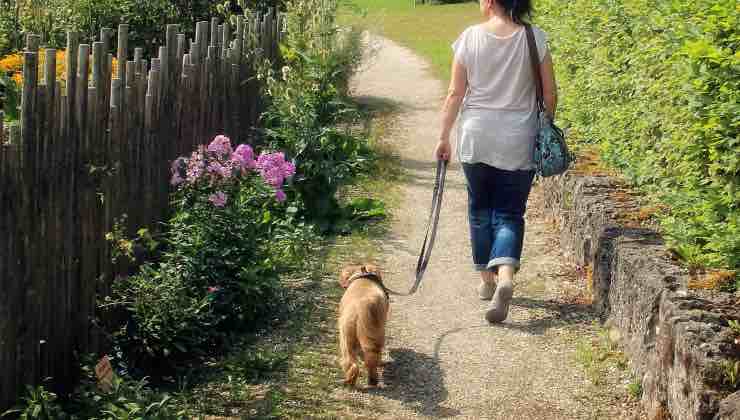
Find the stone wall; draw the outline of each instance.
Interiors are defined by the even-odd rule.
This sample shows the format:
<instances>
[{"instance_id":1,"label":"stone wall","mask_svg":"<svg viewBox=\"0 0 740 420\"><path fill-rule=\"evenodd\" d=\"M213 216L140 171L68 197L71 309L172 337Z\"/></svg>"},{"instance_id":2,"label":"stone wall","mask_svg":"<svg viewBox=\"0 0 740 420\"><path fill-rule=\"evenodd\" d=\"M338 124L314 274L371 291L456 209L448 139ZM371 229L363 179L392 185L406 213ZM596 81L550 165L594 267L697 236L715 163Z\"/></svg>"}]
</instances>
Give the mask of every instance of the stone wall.
<instances>
[{"instance_id":1,"label":"stone wall","mask_svg":"<svg viewBox=\"0 0 740 420\"><path fill-rule=\"evenodd\" d=\"M630 191L609 176L592 176L570 173L563 176L545 179L547 213L561 226L561 245L574 263L591 273L593 304L605 317L607 325L615 330L636 374L642 378L644 405L651 419L697 420L740 419L740 391L730 394L733 390L726 383L725 360L740 360L740 349L726 321L740 318L740 308L736 296L714 292L689 290L687 286L690 277L687 271L672 260L659 235L653 230L644 227L631 216L640 213L640 208Z\"/></svg>"}]
</instances>

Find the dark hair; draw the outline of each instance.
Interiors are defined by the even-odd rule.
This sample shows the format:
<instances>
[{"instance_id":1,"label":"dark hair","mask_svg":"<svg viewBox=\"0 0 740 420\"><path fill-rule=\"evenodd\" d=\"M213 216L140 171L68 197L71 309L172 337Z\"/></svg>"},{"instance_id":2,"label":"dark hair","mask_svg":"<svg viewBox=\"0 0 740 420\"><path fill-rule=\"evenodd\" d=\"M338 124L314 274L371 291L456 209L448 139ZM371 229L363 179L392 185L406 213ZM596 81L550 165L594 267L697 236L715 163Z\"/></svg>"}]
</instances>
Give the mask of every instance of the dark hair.
<instances>
[{"instance_id":1,"label":"dark hair","mask_svg":"<svg viewBox=\"0 0 740 420\"><path fill-rule=\"evenodd\" d=\"M533 9L531 0L494 0L498 5L502 7L515 23L521 24L531 19Z\"/></svg>"}]
</instances>

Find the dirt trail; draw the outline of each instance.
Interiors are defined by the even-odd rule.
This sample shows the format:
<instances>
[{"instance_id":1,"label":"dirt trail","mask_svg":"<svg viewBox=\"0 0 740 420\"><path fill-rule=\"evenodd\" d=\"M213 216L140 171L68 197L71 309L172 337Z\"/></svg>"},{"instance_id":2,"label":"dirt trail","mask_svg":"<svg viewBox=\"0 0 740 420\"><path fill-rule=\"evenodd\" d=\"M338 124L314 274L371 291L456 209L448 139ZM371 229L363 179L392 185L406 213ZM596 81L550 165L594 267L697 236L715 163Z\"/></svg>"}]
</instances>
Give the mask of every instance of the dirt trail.
<instances>
[{"instance_id":1,"label":"dirt trail","mask_svg":"<svg viewBox=\"0 0 740 420\"><path fill-rule=\"evenodd\" d=\"M593 315L586 306L574 303L573 295L578 293L576 273L563 262L554 228L543 217L541 192L536 186L530 199L522 269L517 278L513 303L508 319L502 325L490 326L482 317L487 304L478 300L475 289L479 278L472 268L469 245L464 178L457 162L453 161L449 170L436 245L422 286L414 297L392 297L382 389L338 392L342 398L358 400L377 408L377 418L390 419L417 418L496 419L600 419L631 418L635 405L625 397L623 383L604 395L587 378L584 369L575 361L576 341L593 337ZM411 280L429 209L435 168L432 152L438 133L440 108L446 88L431 75L428 64L409 50L383 38L371 37L371 43L378 49L354 80L353 92L364 101L390 101L400 106L400 115L389 135L396 146L406 173L402 183L402 201L394 216L391 236L383 243L383 265L390 288L403 289Z\"/></svg>"}]
</instances>

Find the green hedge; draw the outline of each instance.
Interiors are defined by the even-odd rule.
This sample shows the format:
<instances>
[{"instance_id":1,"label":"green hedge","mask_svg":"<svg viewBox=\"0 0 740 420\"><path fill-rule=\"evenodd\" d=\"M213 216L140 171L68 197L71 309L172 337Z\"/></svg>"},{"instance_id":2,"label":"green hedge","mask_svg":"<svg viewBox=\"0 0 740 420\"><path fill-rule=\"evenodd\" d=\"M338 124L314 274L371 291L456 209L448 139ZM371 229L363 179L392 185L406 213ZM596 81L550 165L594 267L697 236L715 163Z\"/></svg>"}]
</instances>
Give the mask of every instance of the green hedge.
<instances>
[{"instance_id":1,"label":"green hedge","mask_svg":"<svg viewBox=\"0 0 740 420\"><path fill-rule=\"evenodd\" d=\"M633 182L667 205L668 209L661 217L661 225L670 244L690 265L738 269L740 265L740 194L738 190L740 162L740 6L735 0L571 0L539 0L536 20L548 32L555 62L561 101L559 116L562 124L570 127L570 138L579 144L590 143L598 145L605 161L618 168Z\"/></svg>"},{"instance_id":2,"label":"green hedge","mask_svg":"<svg viewBox=\"0 0 740 420\"><path fill-rule=\"evenodd\" d=\"M42 44L57 48L64 48L66 44L66 31L71 30L79 32L84 43L96 41L101 27L117 28L118 24L125 23L130 25L129 46L145 48L147 54L156 53L156 47L162 44L166 24L180 24L180 29L191 37L196 22L220 15L218 6L229 8L229 1L191 0L0 0L0 56L20 50L24 47L24 36L28 33L34 33L42 36Z\"/></svg>"}]
</instances>

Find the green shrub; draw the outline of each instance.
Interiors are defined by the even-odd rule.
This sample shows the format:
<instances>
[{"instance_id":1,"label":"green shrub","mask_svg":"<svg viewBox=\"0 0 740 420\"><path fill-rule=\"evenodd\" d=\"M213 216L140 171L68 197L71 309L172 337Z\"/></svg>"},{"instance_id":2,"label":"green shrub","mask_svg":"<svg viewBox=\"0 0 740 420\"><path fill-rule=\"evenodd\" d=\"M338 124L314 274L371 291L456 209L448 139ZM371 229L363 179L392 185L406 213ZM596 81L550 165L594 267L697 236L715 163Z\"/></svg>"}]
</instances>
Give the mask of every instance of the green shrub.
<instances>
[{"instance_id":1,"label":"green shrub","mask_svg":"<svg viewBox=\"0 0 740 420\"><path fill-rule=\"evenodd\" d=\"M210 354L234 332L252 328L257 320L272 308L279 285L277 272L301 252L301 243L309 239L308 227L295 217L297 211L282 188L285 178L293 175L294 165L284 161L282 153L263 153L255 159L252 149L243 144L233 151L227 138L219 136L208 147L202 146L187 159L179 158L173 165L173 184L178 187L174 197L174 214L163 239L165 251L158 263L143 266L137 275L117 281L105 307L126 311L125 320L115 334L115 340L131 368L144 370L149 374L161 373L179 365L184 361Z\"/></svg>"},{"instance_id":2,"label":"green shrub","mask_svg":"<svg viewBox=\"0 0 740 420\"><path fill-rule=\"evenodd\" d=\"M287 34L281 49L285 65L280 75L267 74L266 92L270 102L263 116L269 146L286 152L296 163L299 175L295 180L295 188L305 205L307 215L323 229L327 229L341 214L335 195L337 189L351 178L363 164L364 158L370 154L366 140L357 130L359 114L346 98L349 80L360 61L359 33L341 30L334 24L335 2L316 0L302 0L293 3L287 14Z\"/></svg>"},{"instance_id":3,"label":"green shrub","mask_svg":"<svg viewBox=\"0 0 740 420\"><path fill-rule=\"evenodd\" d=\"M169 395L157 393L149 387L146 379L134 379L125 374L118 373L113 376L110 388L104 391L99 387L92 363L88 362L82 365L82 379L64 409L71 413L69 419L110 420L128 419L167 420L175 420L184 418L183 413L179 412Z\"/></svg>"},{"instance_id":4,"label":"green shrub","mask_svg":"<svg viewBox=\"0 0 740 420\"><path fill-rule=\"evenodd\" d=\"M16 16L15 0L0 0L0 57L11 51L13 46L19 44L19 40L17 38L20 33L17 28L18 20Z\"/></svg>"},{"instance_id":5,"label":"green shrub","mask_svg":"<svg viewBox=\"0 0 740 420\"><path fill-rule=\"evenodd\" d=\"M570 2L543 0L538 5L539 21L549 34L561 93L559 117L570 129L570 138L582 143L598 144L606 161L621 170L628 178L668 206L669 210L661 215L661 226L670 244L690 265L740 269L740 192L738 188L740 165L740 55L740 9L734 0L651 1L643 0L577 0Z\"/></svg>"},{"instance_id":6,"label":"green shrub","mask_svg":"<svg viewBox=\"0 0 740 420\"><path fill-rule=\"evenodd\" d=\"M0 417L17 418L21 420L30 420L34 419L43 420L59 420L67 418L65 413L58 401L57 395L49 391L44 386L40 385L35 387L30 386L26 386L26 395L21 398L21 404L14 408L3 413Z\"/></svg>"},{"instance_id":7,"label":"green shrub","mask_svg":"<svg viewBox=\"0 0 740 420\"><path fill-rule=\"evenodd\" d=\"M271 9L276 9L281 11L285 10L287 1L281 0L225 0L217 4L217 9L223 16L231 16L241 14L247 11L259 12L264 13Z\"/></svg>"},{"instance_id":8,"label":"green shrub","mask_svg":"<svg viewBox=\"0 0 740 420\"><path fill-rule=\"evenodd\" d=\"M24 34L33 33L41 35L44 45L56 48L63 48L66 44L66 32L70 30L81 32L82 42L91 42L97 39L102 27L114 28L123 23L129 24L129 44L133 47L144 47L147 54L156 53L155 48L163 43L166 24L179 24L181 31L192 37L195 23L200 20L207 20L218 15L216 3L204 0L0 0L0 56L23 47Z\"/></svg>"},{"instance_id":9,"label":"green shrub","mask_svg":"<svg viewBox=\"0 0 740 420\"><path fill-rule=\"evenodd\" d=\"M47 390L45 386L27 387L26 395L21 399L21 404L15 408L4 413L1 417L44 420L146 420L174 420L184 418L183 413L177 412L169 396L156 393L148 387L146 380L135 380L125 375L114 375L109 388L105 390L100 389L90 357L86 357L87 362L82 365L81 380L73 392L62 400L55 394Z\"/></svg>"},{"instance_id":10,"label":"green shrub","mask_svg":"<svg viewBox=\"0 0 740 420\"><path fill-rule=\"evenodd\" d=\"M113 335L117 348L125 355L126 363L133 372L140 373L147 372L153 375L161 375L187 360L195 359L205 354L218 342L217 318L208 292L195 290L187 282L187 277L176 268L164 263L160 265L144 265L139 273L126 279L121 279L114 283L108 305L114 305L125 310L125 322Z\"/></svg>"},{"instance_id":11,"label":"green shrub","mask_svg":"<svg viewBox=\"0 0 740 420\"><path fill-rule=\"evenodd\" d=\"M170 8L168 0L156 0L149 2L138 0L130 0L122 2L110 0L4 0L12 13L7 14L5 19L0 19L0 32L8 32L8 43L2 53L23 48L24 34L31 33L41 35L43 44L55 48L63 48L66 44L66 31L71 30L81 32L83 42L90 42L97 39L100 28L105 27L115 28L119 23L126 23L129 18L139 19L131 11L143 8L142 19L149 19L149 25L152 19L167 18L173 14L163 8ZM132 33L131 42L136 43L143 41L137 34L143 27L132 21Z\"/></svg>"}]
</instances>

